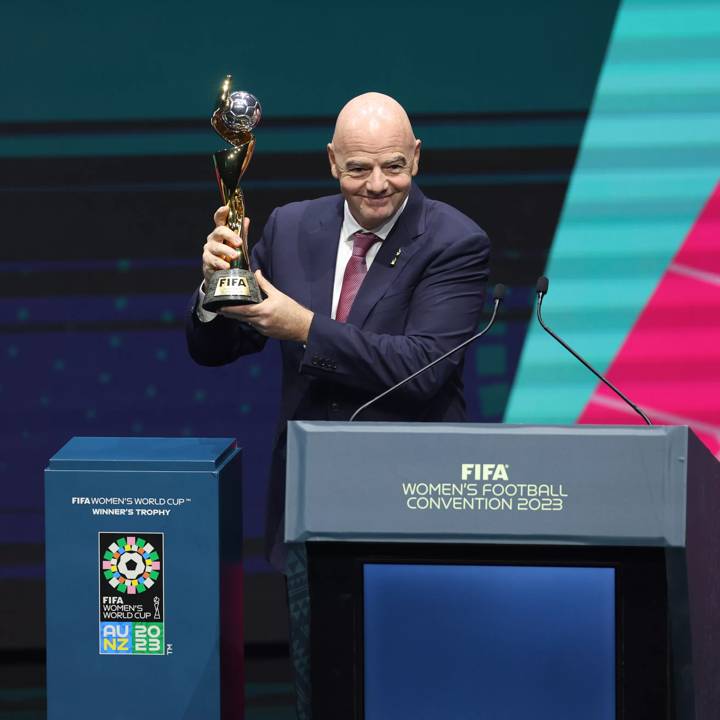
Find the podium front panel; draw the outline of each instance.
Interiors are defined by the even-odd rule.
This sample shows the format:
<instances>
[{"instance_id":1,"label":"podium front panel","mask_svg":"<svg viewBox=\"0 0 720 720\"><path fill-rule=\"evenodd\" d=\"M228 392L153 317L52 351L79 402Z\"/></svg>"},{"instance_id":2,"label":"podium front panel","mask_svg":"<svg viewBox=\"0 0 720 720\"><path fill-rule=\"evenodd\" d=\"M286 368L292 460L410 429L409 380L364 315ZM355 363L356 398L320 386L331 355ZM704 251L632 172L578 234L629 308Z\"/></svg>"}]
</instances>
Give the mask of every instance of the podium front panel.
<instances>
[{"instance_id":1,"label":"podium front panel","mask_svg":"<svg viewBox=\"0 0 720 720\"><path fill-rule=\"evenodd\" d=\"M685 520L687 429L682 427L592 426L562 427L509 426L505 425L293 422L288 427L288 447L286 541L292 543L314 540L343 540L390 541L563 543L662 546L683 546L685 539Z\"/></svg>"}]
</instances>

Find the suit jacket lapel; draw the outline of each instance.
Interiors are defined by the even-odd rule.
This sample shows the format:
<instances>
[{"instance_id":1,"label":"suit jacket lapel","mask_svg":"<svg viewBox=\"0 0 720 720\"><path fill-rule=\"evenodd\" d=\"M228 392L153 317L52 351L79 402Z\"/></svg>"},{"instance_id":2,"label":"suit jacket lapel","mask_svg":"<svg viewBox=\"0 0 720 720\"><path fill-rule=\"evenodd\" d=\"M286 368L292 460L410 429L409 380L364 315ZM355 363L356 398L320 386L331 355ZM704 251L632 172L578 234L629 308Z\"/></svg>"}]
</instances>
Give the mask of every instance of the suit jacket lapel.
<instances>
[{"instance_id":1,"label":"suit jacket lapel","mask_svg":"<svg viewBox=\"0 0 720 720\"><path fill-rule=\"evenodd\" d=\"M329 317L331 312L334 278L339 239L343 220L343 197L338 195L337 202L331 205L326 213L317 218L317 223L301 233L301 261L310 289L310 310Z\"/></svg>"},{"instance_id":2,"label":"suit jacket lapel","mask_svg":"<svg viewBox=\"0 0 720 720\"><path fill-rule=\"evenodd\" d=\"M412 241L425 231L425 197L413 183L407 204L394 227L383 243L359 289L350 311L347 322L361 327L374 306L386 293L412 254ZM396 256L399 249L401 253Z\"/></svg>"}]
</instances>

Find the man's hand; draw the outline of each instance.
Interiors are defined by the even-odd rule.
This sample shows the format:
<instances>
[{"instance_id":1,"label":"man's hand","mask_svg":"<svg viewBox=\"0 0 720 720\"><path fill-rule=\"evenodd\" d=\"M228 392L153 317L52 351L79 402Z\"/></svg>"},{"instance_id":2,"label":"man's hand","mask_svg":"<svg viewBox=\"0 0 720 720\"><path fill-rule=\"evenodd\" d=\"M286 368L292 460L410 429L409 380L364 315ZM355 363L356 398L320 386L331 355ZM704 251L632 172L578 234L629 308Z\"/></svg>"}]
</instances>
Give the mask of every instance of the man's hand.
<instances>
[{"instance_id":1,"label":"man's hand","mask_svg":"<svg viewBox=\"0 0 720 720\"><path fill-rule=\"evenodd\" d=\"M214 214L215 229L209 234L203 249L202 262L203 275L207 284L213 273L219 270L226 270L230 268L230 261L235 259L239 254L238 249L244 241L225 225L229 211L228 206L222 206ZM243 237L247 239L250 219L245 216L243 224Z\"/></svg>"},{"instance_id":2,"label":"man's hand","mask_svg":"<svg viewBox=\"0 0 720 720\"><path fill-rule=\"evenodd\" d=\"M314 313L278 290L267 280L263 276L261 271L257 269L255 273L260 289L268 296L260 304L226 307L222 309L221 314L234 319L244 321L266 336L281 340L289 340L306 343Z\"/></svg>"}]
</instances>

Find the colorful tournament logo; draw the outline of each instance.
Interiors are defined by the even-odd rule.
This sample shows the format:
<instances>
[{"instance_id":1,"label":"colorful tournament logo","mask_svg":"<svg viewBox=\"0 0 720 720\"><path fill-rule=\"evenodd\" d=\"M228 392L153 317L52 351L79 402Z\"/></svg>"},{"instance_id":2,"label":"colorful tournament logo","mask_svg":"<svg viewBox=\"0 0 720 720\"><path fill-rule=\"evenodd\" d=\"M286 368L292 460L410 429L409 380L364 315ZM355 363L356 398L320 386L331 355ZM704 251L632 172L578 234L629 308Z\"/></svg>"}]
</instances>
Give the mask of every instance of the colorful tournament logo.
<instances>
[{"instance_id":1,"label":"colorful tournament logo","mask_svg":"<svg viewBox=\"0 0 720 720\"><path fill-rule=\"evenodd\" d=\"M153 545L144 538L139 536L129 536L119 538L111 543L103 554L102 567L104 576L112 587L122 593L135 594L144 592L151 588L158 579L161 566L159 554Z\"/></svg>"},{"instance_id":2,"label":"colorful tournament logo","mask_svg":"<svg viewBox=\"0 0 720 720\"><path fill-rule=\"evenodd\" d=\"M163 561L164 533L125 534L99 533L99 562L100 578L99 607L100 629L100 654L146 655L150 654L159 655L165 654L164 632Z\"/></svg>"}]
</instances>

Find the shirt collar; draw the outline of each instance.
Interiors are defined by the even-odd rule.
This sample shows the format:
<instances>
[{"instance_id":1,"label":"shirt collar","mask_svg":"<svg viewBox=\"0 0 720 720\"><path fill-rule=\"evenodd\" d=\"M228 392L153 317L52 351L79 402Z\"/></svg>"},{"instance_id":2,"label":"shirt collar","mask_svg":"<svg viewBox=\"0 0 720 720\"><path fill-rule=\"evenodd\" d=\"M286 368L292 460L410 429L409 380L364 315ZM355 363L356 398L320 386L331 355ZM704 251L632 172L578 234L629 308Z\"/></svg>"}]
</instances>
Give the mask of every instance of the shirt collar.
<instances>
[{"instance_id":1,"label":"shirt collar","mask_svg":"<svg viewBox=\"0 0 720 720\"><path fill-rule=\"evenodd\" d=\"M357 232L371 232L381 240L385 240L397 221L407 204L409 198L409 194L402 204L394 214L384 224L372 231L368 231L360 226L350 212L348 204L346 200L344 202L344 217L342 229L342 239L347 240Z\"/></svg>"}]
</instances>

